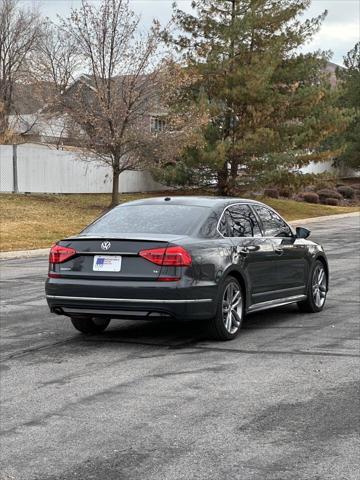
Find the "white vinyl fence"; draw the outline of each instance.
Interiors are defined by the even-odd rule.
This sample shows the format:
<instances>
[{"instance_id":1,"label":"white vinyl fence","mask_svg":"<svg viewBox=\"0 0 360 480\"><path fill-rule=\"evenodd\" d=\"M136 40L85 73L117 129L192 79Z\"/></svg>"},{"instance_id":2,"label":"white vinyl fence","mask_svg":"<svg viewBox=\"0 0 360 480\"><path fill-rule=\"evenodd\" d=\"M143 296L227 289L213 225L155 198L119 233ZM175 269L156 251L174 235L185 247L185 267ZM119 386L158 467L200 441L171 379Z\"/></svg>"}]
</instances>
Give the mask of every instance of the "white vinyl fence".
<instances>
[{"instance_id":1,"label":"white vinyl fence","mask_svg":"<svg viewBox=\"0 0 360 480\"><path fill-rule=\"evenodd\" d=\"M32 144L24 144L16 146L15 151L12 145L0 145L0 192L39 193L110 193L112 189L112 177L111 168L101 163L91 162L82 160L77 152L57 150L44 145ZM123 193L132 192L161 191L166 188L154 180L149 172L126 171L120 175L119 192Z\"/></svg>"},{"instance_id":2,"label":"white vinyl fence","mask_svg":"<svg viewBox=\"0 0 360 480\"><path fill-rule=\"evenodd\" d=\"M318 174L327 172L332 173L336 173L336 169L332 166L333 162L334 161L330 160L329 161L317 162L311 162L306 166L301 168L300 171L305 174L309 173L314 174Z\"/></svg>"}]
</instances>

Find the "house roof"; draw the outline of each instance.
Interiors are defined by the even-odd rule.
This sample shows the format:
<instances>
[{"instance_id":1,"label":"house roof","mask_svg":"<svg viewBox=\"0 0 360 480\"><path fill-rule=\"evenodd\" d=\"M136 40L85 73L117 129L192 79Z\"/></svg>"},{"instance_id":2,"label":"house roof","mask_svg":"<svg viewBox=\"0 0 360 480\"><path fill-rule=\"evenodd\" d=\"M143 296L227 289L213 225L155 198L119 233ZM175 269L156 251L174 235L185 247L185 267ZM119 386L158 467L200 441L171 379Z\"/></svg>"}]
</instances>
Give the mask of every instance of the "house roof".
<instances>
[{"instance_id":1,"label":"house roof","mask_svg":"<svg viewBox=\"0 0 360 480\"><path fill-rule=\"evenodd\" d=\"M337 84L337 78L336 73L338 69L342 69L345 68L332 62L327 62L324 71L329 74L329 80L332 87L335 87Z\"/></svg>"},{"instance_id":2,"label":"house roof","mask_svg":"<svg viewBox=\"0 0 360 480\"><path fill-rule=\"evenodd\" d=\"M12 113L20 115L27 115L36 113L44 107L44 98L51 95L53 88L50 82L42 82L38 84L23 84L19 83L15 85L14 90L14 105Z\"/></svg>"},{"instance_id":3,"label":"house roof","mask_svg":"<svg viewBox=\"0 0 360 480\"><path fill-rule=\"evenodd\" d=\"M50 97L54 88L50 82L41 82L38 84L16 84L14 90L14 106L12 114L25 115L30 115L44 109L47 110L46 105L46 97ZM68 93L80 83L92 90L94 89L94 81L92 76L84 74L73 80L75 81L67 88ZM329 73L329 78L331 86L335 87L337 83L336 70L342 67L332 62L327 62L325 68L325 72ZM127 80L131 80L131 75L119 75L114 77L114 82L121 86ZM138 82L144 84L144 80L151 77L147 75L142 75L138 77ZM160 103L158 98L152 96L152 101L154 101L160 113ZM49 109L55 113L53 108Z\"/></svg>"}]
</instances>

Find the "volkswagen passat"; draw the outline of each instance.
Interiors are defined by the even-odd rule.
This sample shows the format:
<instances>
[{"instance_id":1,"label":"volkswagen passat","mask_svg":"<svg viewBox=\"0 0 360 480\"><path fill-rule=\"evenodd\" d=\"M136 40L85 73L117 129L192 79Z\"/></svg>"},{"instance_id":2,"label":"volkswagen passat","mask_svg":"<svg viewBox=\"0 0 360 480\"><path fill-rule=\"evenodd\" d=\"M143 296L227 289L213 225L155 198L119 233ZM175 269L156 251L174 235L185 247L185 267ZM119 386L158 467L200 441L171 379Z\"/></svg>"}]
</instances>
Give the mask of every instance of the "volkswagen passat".
<instances>
[{"instance_id":1,"label":"volkswagen passat","mask_svg":"<svg viewBox=\"0 0 360 480\"><path fill-rule=\"evenodd\" d=\"M328 266L324 250L320 245L308 240L309 230L298 227L295 232L272 208L256 201L233 198L199 197L167 197L133 201L116 207L91 224L78 235L60 241L50 250L48 279L46 283L46 298L52 313L69 316L75 328L84 333L100 333L107 327L111 319L154 319L159 318L196 320L208 319L214 335L221 340L232 340L239 332L245 314L296 302L303 312L318 312L323 309L328 289Z\"/></svg>"}]
</instances>

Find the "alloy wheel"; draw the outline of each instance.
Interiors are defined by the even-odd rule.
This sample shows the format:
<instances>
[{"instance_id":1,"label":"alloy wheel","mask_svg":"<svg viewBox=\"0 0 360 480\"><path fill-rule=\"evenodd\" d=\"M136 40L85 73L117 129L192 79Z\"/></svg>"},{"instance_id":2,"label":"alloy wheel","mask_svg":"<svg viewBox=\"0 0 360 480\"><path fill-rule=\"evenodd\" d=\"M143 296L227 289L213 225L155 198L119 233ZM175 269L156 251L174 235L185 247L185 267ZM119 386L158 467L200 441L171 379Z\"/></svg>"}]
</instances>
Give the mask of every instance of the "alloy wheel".
<instances>
[{"instance_id":1,"label":"alloy wheel","mask_svg":"<svg viewBox=\"0 0 360 480\"><path fill-rule=\"evenodd\" d=\"M313 273L312 290L313 297L316 307L321 308L324 304L326 299L327 285L326 273L324 267L320 264L316 266L316 267Z\"/></svg>"},{"instance_id":2,"label":"alloy wheel","mask_svg":"<svg viewBox=\"0 0 360 480\"><path fill-rule=\"evenodd\" d=\"M223 321L225 328L230 334L236 333L239 328L241 324L242 317L243 311L243 301L241 291L237 283L232 282L227 285L223 295L222 306Z\"/></svg>"}]
</instances>

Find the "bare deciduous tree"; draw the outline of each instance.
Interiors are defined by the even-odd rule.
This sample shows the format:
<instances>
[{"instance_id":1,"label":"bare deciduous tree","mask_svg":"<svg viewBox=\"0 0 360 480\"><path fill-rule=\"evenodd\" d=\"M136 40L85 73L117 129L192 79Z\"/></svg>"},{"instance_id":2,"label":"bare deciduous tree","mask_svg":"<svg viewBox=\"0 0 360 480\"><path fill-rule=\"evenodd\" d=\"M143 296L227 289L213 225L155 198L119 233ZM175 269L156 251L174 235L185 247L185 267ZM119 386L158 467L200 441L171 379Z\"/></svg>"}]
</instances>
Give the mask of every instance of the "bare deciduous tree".
<instances>
[{"instance_id":1,"label":"bare deciduous tree","mask_svg":"<svg viewBox=\"0 0 360 480\"><path fill-rule=\"evenodd\" d=\"M155 21L149 32L143 35L139 31L139 19L130 8L128 0L103 0L99 6L87 2L83 0L79 9L73 10L70 17L62 22L56 42L49 43L41 49L42 65L47 67L47 73L58 87L57 103L61 105L63 114L67 116L81 128L81 137L78 142L87 156L103 162L111 166L113 174L112 206L118 203L119 174L124 171L137 169L144 162L141 153L150 136L150 125L144 123L150 112L158 108L159 101L158 86L160 79L161 66L158 60L158 53L160 41L160 26ZM68 81L74 72L81 67L85 73L70 85ZM74 50L68 47L74 46Z\"/></svg>"},{"instance_id":2,"label":"bare deciduous tree","mask_svg":"<svg viewBox=\"0 0 360 480\"><path fill-rule=\"evenodd\" d=\"M182 154L185 148L197 147L201 148L204 142L201 130L209 121L209 107L206 101L193 102L191 89L196 87L199 77L195 75L193 71L169 57L162 64L160 79L157 86L162 106L165 112L166 127L150 138L146 145L146 155L153 164L153 171L161 181L164 166L173 166Z\"/></svg>"},{"instance_id":3,"label":"bare deciduous tree","mask_svg":"<svg viewBox=\"0 0 360 480\"><path fill-rule=\"evenodd\" d=\"M64 93L81 71L82 63L78 42L73 36L69 36L67 32L60 26L49 21L42 26L42 36L33 59L31 71L34 78L34 84L36 81L45 82L52 85L52 89L49 92L51 96L46 97L46 92L43 92L43 99L47 102L51 103L51 97L54 93L54 91L60 95Z\"/></svg>"},{"instance_id":4,"label":"bare deciduous tree","mask_svg":"<svg viewBox=\"0 0 360 480\"><path fill-rule=\"evenodd\" d=\"M26 81L27 77L28 71L26 66L30 56L34 51L41 34L38 12L20 8L17 0L1 0L0 7L0 135L4 136L9 126L9 116L14 110L14 90L17 83Z\"/></svg>"}]
</instances>

